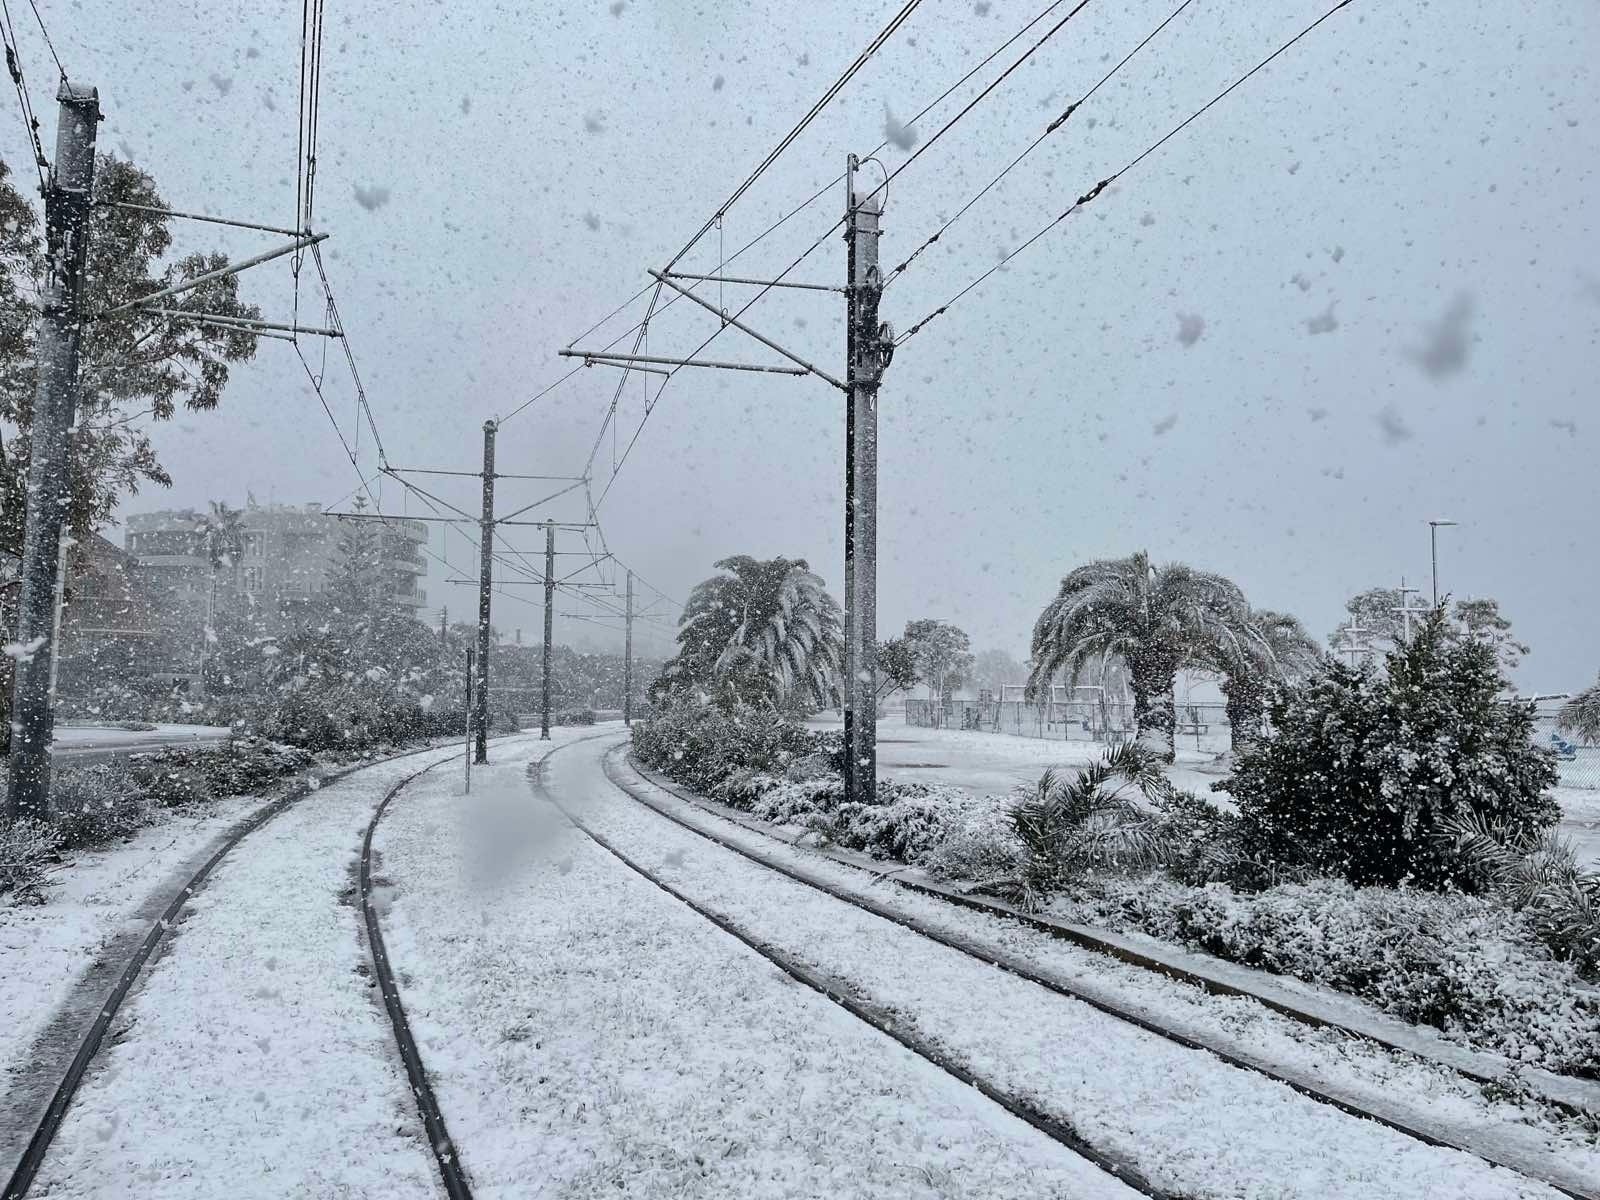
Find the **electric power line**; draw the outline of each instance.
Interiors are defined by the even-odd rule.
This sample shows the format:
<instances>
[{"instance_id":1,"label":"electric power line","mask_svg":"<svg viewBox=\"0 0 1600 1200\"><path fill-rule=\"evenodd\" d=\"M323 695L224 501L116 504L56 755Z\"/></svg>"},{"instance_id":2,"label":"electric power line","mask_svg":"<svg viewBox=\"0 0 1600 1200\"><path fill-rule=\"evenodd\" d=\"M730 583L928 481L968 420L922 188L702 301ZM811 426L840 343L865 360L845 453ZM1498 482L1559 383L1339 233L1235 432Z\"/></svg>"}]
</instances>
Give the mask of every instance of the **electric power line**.
<instances>
[{"instance_id":1,"label":"electric power line","mask_svg":"<svg viewBox=\"0 0 1600 1200\"><path fill-rule=\"evenodd\" d=\"M1111 79L1195 1L1184 1L1077 100L1073 102L996 175L946 220L885 277L884 288L888 287L926 250L939 241L947 230L1035 150L1044 141L1061 127Z\"/></svg>"},{"instance_id":2,"label":"electric power line","mask_svg":"<svg viewBox=\"0 0 1600 1200\"><path fill-rule=\"evenodd\" d=\"M35 0L28 0L48 50L57 67L60 77L64 82L68 78L67 73L57 52Z\"/></svg>"},{"instance_id":3,"label":"electric power line","mask_svg":"<svg viewBox=\"0 0 1600 1200\"><path fill-rule=\"evenodd\" d=\"M908 0L905 4L790 131L779 142L755 169L718 208L714 214L668 263L665 270L670 271L726 213L749 189L843 88L860 69L893 35L920 4L920 0Z\"/></svg>"},{"instance_id":4,"label":"electric power line","mask_svg":"<svg viewBox=\"0 0 1600 1200\"><path fill-rule=\"evenodd\" d=\"M34 112L21 64L19 45L8 4L0 0L0 32L3 36L7 67L16 92L27 135L34 152L35 165L39 175L41 194L48 192L49 162L44 152L40 136L40 124Z\"/></svg>"},{"instance_id":5,"label":"electric power line","mask_svg":"<svg viewBox=\"0 0 1600 1200\"><path fill-rule=\"evenodd\" d=\"M921 107L907 122L908 127L913 126L1058 8L1066 0L1052 0L1042 10L965 72L937 96ZM779 217L723 260L724 266L729 265L814 203L845 178L842 172L822 185L799 204ZM568 342L569 347L585 339L654 289L659 293L659 283L645 285L620 305ZM583 364L573 368L520 404L504 417L497 419L501 425L579 374L588 364ZM648 321L650 316L624 330L601 349L610 350L628 336L638 331ZM675 294L657 309L651 304L651 315L664 312L684 297ZM889 146L887 137L863 158L870 159ZM827 232L831 233L841 222L836 221Z\"/></svg>"},{"instance_id":6,"label":"electric power line","mask_svg":"<svg viewBox=\"0 0 1600 1200\"><path fill-rule=\"evenodd\" d=\"M1354 1L1339 0L1334 5L1150 145L1126 165L1098 182L1043 228L1001 258L944 303L914 324L895 340L896 347L910 339L961 299L1075 213L1094 201L1113 183L1137 167L1214 106Z\"/></svg>"},{"instance_id":7,"label":"electric power line","mask_svg":"<svg viewBox=\"0 0 1600 1200\"><path fill-rule=\"evenodd\" d=\"M1080 1L1052 26L1029 48L920 145L886 177L879 189L887 189L889 183L909 167L996 89L1014 72L1033 57L1051 38L1088 6L1091 0Z\"/></svg>"}]
</instances>

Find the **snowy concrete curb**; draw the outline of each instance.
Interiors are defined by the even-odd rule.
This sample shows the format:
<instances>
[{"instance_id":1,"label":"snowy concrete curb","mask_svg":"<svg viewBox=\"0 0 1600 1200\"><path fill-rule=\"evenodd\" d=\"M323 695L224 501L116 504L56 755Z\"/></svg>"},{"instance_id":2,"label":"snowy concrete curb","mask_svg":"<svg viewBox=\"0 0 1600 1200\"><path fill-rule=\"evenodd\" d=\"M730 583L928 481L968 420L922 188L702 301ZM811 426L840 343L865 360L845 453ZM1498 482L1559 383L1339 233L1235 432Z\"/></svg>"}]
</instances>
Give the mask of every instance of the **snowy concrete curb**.
<instances>
[{"instance_id":1,"label":"snowy concrete curb","mask_svg":"<svg viewBox=\"0 0 1600 1200\"><path fill-rule=\"evenodd\" d=\"M1152 939L1111 932L1026 912L997 899L968 894L904 865L892 869L862 853L831 847L809 847L816 854L916 892L964 907L1015 920L1077 945L1218 994L1250 998L1281 1015L1313 1027L1329 1027L1435 1063L1480 1083L1501 1078L1515 1068L1538 1098L1570 1112L1600 1113L1600 1083L1516 1063L1504 1056L1459 1045L1430 1030L1402 1022L1353 997L1324 992L1300 981L1287 982L1266 972L1167 945ZM764 836L787 842L776 826L687 790L637 762L631 751L626 757L627 765L644 779L681 800Z\"/></svg>"}]
</instances>

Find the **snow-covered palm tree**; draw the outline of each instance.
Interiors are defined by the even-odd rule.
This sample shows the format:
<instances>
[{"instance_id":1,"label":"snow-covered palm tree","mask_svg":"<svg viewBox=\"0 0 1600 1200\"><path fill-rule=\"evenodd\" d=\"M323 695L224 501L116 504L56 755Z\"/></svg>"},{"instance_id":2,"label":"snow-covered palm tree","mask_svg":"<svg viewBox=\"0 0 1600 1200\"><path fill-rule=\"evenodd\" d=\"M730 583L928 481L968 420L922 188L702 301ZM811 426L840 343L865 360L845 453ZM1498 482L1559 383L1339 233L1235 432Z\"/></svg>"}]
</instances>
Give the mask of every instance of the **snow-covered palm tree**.
<instances>
[{"instance_id":1,"label":"snow-covered palm tree","mask_svg":"<svg viewBox=\"0 0 1600 1200\"><path fill-rule=\"evenodd\" d=\"M1062 581L1057 595L1042 612L1033 631L1029 694L1036 697L1063 671L1072 685L1087 668L1113 654L1127 662L1138 739L1171 758L1175 723L1173 689L1177 671L1187 663L1197 661L1216 640L1237 636L1233 632L1249 609L1241 589L1223 577L1178 563L1155 566L1145 551L1126 558L1099 560L1073 570Z\"/></svg>"},{"instance_id":2,"label":"snow-covered palm tree","mask_svg":"<svg viewBox=\"0 0 1600 1200\"><path fill-rule=\"evenodd\" d=\"M1562 708L1558 717L1558 726L1562 731L1573 734L1581 741L1590 745L1600 743L1600 681L1573 696Z\"/></svg>"},{"instance_id":3,"label":"snow-covered palm tree","mask_svg":"<svg viewBox=\"0 0 1600 1200\"><path fill-rule=\"evenodd\" d=\"M1203 644L1199 664L1220 676L1220 688L1224 692L1232 746L1235 750L1258 734L1265 711L1267 688L1271 682L1296 678L1321 658L1319 648L1299 620L1285 613L1262 609L1247 609Z\"/></svg>"},{"instance_id":4,"label":"snow-covered palm tree","mask_svg":"<svg viewBox=\"0 0 1600 1200\"><path fill-rule=\"evenodd\" d=\"M701 582L691 593L679 623L679 654L664 668L658 691L710 694L725 702L754 704L783 709L812 709L836 703L843 653L839 606L803 559L760 560L739 555L717 562L720 573Z\"/></svg>"}]
</instances>

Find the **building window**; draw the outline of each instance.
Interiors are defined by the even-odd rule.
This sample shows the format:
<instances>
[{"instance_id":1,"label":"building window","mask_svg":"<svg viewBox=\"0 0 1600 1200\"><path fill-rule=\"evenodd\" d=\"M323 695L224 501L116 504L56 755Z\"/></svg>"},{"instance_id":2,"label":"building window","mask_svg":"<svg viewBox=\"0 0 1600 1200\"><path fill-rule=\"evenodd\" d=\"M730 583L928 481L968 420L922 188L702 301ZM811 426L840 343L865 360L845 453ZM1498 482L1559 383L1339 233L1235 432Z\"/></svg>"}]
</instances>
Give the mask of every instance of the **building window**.
<instances>
[{"instance_id":1,"label":"building window","mask_svg":"<svg viewBox=\"0 0 1600 1200\"><path fill-rule=\"evenodd\" d=\"M263 586L263 569L258 566L246 566L242 573L243 588L246 593L257 593L261 591Z\"/></svg>"},{"instance_id":2,"label":"building window","mask_svg":"<svg viewBox=\"0 0 1600 1200\"><path fill-rule=\"evenodd\" d=\"M264 532L247 532L242 535L242 544L243 556L249 558L259 558L264 556Z\"/></svg>"}]
</instances>

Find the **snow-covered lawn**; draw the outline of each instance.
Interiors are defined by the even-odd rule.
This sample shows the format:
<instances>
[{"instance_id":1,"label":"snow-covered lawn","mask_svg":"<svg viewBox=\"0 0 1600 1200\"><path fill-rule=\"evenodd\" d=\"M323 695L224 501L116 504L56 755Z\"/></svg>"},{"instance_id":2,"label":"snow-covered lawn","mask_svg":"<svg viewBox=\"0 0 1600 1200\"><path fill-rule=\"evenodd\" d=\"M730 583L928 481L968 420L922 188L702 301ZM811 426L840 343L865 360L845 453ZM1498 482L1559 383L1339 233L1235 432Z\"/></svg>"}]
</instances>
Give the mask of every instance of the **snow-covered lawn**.
<instances>
[{"instance_id":1,"label":"snow-covered lawn","mask_svg":"<svg viewBox=\"0 0 1600 1200\"><path fill-rule=\"evenodd\" d=\"M534 801L522 769L510 762L479 776L467 804L453 781L437 778L397 799L379 832L382 875L393 884L384 934L404 979L403 998L451 1131L479 1197L813 1197L1115 1197L1135 1194L804 987L631 872ZM595 763L612 738L565 750L550 763L553 787L607 795Z\"/></svg>"},{"instance_id":2,"label":"snow-covered lawn","mask_svg":"<svg viewBox=\"0 0 1600 1200\"><path fill-rule=\"evenodd\" d=\"M388 786L421 767L460 754L454 746L372 767L324 788L274 819L221 864L121 1015L109 1042L69 1113L40 1175L36 1194L54 1197L307 1197L435 1195L434 1169L382 1008L368 977L352 874L365 825Z\"/></svg>"},{"instance_id":3,"label":"snow-covered lawn","mask_svg":"<svg viewBox=\"0 0 1600 1200\"><path fill-rule=\"evenodd\" d=\"M892 1010L1001 1085L1012 1088L1071 1122L1088 1140L1129 1158L1157 1181L1196 1196L1535 1196L1555 1193L1458 1152L1430 1148L1395 1132L1351 1118L1278 1084L1180 1047L973 960L744 861L672 825L608 788L591 747L556 758L550 782L603 832L699 900L737 919L750 934L771 940ZM1435 1097L1464 1115L1474 1107L1469 1093L1438 1072L1394 1059L1391 1078L1369 1074L1364 1085L1370 1094L1409 1086L1424 1107ZM1087 954L1076 964L1051 947L1063 969L1094 981L1119 974L1106 960ZM1336 1079L1342 1074L1343 1045L1300 1051L1302 1064L1326 1056ZM1512 1138L1537 1148L1537 1131L1523 1131ZM1265 1026L1265 1016L1241 1035L1249 1041Z\"/></svg>"},{"instance_id":4,"label":"snow-covered lawn","mask_svg":"<svg viewBox=\"0 0 1600 1200\"><path fill-rule=\"evenodd\" d=\"M234 797L209 804L202 814L173 814L158 825L138 831L128 842L99 850L73 852L52 874L45 905L36 906L0 904L0 1086L8 1101L0 1111L0 1152L20 1151L15 1135L28 1133L17 1123L32 1114L16 1110L34 1097L36 1082L48 1092L56 1079L23 1081L33 1063L28 1053L85 973L101 959L115 960L119 967L166 905L175 888L201 864L229 828L263 802L251 797ZM110 985L93 990L81 999L90 1015ZM75 1039L84 1021L67 1021L66 1038Z\"/></svg>"}]
</instances>

